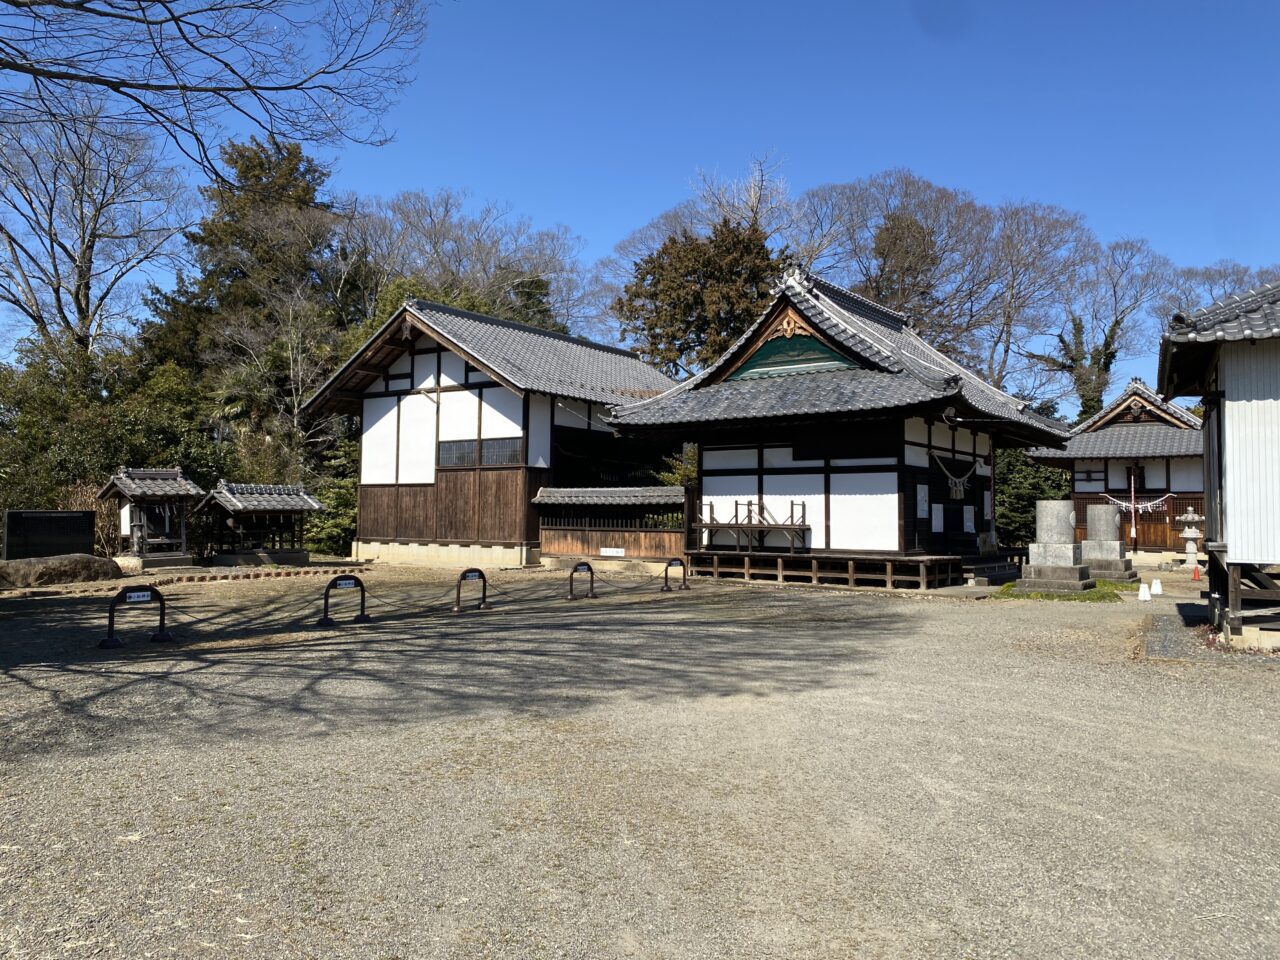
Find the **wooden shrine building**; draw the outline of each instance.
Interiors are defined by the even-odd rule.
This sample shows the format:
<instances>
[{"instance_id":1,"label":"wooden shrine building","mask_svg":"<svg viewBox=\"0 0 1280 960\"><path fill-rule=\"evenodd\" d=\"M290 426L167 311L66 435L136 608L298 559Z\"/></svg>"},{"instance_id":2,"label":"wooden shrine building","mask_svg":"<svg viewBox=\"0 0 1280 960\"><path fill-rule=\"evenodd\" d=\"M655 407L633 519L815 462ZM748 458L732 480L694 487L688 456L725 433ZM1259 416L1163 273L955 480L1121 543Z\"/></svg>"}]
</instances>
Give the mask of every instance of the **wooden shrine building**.
<instances>
[{"instance_id":1,"label":"wooden shrine building","mask_svg":"<svg viewBox=\"0 0 1280 960\"><path fill-rule=\"evenodd\" d=\"M309 415L344 414L361 418L360 488L354 556L402 561L512 565L538 562L540 525L532 500L541 487L617 487L649 482L671 444L656 446L646 439L621 440L604 418L612 406L659 394L673 382L626 350L416 299L399 309L305 405Z\"/></svg>"},{"instance_id":2,"label":"wooden shrine building","mask_svg":"<svg viewBox=\"0 0 1280 960\"><path fill-rule=\"evenodd\" d=\"M1027 452L1039 462L1071 471L1078 540L1084 540L1088 505L1109 503L1120 506L1126 519L1123 534L1132 550L1184 553L1183 525L1175 519L1189 512L1202 515L1204 507L1203 455L1200 419L1179 405L1163 400L1139 379L1134 379L1116 399L1094 416L1073 428L1064 449L1038 448Z\"/></svg>"},{"instance_id":3,"label":"wooden shrine building","mask_svg":"<svg viewBox=\"0 0 1280 960\"><path fill-rule=\"evenodd\" d=\"M1159 370L1159 390L1165 397L1201 395L1204 408L1203 448L1205 468L1205 551L1208 556L1210 610L1215 622L1237 640L1267 647L1280 643L1280 573L1280 284L1272 284L1240 297L1232 297L1186 316L1174 315L1162 340ZM1248 635L1262 627L1264 635Z\"/></svg>"},{"instance_id":4,"label":"wooden shrine building","mask_svg":"<svg viewBox=\"0 0 1280 960\"><path fill-rule=\"evenodd\" d=\"M205 495L205 491L187 477L180 468L160 469L144 469L120 467L98 494L99 500L116 500L119 512L119 547L121 554L138 557L143 569L170 566L186 566L192 563L187 540L187 515L192 505Z\"/></svg>"},{"instance_id":5,"label":"wooden shrine building","mask_svg":"<svg viewBox=\"0 0 1280 960\"><path fill-rule=\"evenodd\" d=\"M723 356L696 377L655 397L620 407L609 420L628 436L676 437L699 445L699 475L687 531L691 571L751 578L924 587L954 584L996 550L993 502L993 456L998 445L1025 447L1062 444L1066 426L1034 414L1025 404L991 387L922 341L904 316L829 282L789 270L764 314Z\"/></svg>"},{"instance_id":6,"label":"wooden shrine building","mask_svg":"<svg viewBox=\"0 0 1280 960\"><path fill-rule=\"evenodd\" d=\"M323 510L323 505L299 485L238 484L220 480L218 484L195 508L194 514L212 517L211 544L214 562L220 564L272 564L305 565L310 558L304 546L305 518L311 513Z\"/></svg>"}]
</instances>

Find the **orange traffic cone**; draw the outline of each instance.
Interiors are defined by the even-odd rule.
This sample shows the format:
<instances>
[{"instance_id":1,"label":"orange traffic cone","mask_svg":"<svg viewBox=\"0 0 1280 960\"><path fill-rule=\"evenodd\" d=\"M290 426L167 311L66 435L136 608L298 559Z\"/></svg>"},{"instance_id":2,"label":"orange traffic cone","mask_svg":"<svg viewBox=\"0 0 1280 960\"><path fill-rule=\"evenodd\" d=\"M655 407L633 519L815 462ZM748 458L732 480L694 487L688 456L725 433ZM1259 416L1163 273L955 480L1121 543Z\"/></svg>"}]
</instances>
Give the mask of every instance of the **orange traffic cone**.
<instances>
[{"instance_id":1,"label":"orange traffic cone","mask_svg":"<svg viewBox=\"0 0 1280 960\"><path fill-rule=\"evenodd\" d=\"M1193 564L1193 572L1192 581L1201 581L1201 571L1198 562Z\"/></svg>"}]
</instances>

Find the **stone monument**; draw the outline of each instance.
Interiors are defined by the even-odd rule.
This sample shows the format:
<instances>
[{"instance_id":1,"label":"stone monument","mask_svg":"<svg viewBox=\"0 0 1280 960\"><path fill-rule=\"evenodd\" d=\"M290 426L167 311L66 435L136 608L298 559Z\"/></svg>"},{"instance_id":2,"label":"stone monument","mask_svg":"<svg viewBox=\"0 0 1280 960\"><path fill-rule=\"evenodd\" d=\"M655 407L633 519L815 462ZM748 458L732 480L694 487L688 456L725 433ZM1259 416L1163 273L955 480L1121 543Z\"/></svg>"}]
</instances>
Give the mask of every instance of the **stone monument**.
<instances>
[{"instance_id":1,"label":"stone monument","mask_svg":"<svg viewBox=\"0 0 1280 960\"><path fill-rule=\"evenodd\" d=\"M1132 562L1126 555L1126 548L1120 536L1121 519L1119 506L1112 504L1095 504L1087 506L1087 537L1081 545L1082 561L1088 565L1091 576L1108 580L1132 582L1138 580L1138 573L1133 569Z\"/></svg>"},{"instance_id":2,"label":"stone monument","mask_svg":"<svg viewBox=\"0 0 1280 960\"><path fill-rule=\"evenodd\" d=\"M1023 568L1023 576L1016 581L1014 593L1061 592L1081 592L1093 588L1096 584L1090 577L1090 568L1082 562L1081 546L1075 542L1075 518L1073 502L1041 500L1036 503L1036 541L1029 546L1028 562Z\"/></svg>"}]
</instances>

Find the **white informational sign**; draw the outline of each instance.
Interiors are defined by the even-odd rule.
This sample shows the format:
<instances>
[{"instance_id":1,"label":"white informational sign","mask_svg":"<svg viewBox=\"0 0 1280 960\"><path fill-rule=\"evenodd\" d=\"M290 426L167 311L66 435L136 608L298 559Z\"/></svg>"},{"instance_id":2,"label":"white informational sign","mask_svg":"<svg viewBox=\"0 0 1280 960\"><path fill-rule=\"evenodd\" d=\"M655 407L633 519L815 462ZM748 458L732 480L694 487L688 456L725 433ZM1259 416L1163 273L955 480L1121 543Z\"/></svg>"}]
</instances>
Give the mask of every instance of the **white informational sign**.
<instances>
[{"instance_id":1,"label":"white informational sign","mask_svg":"<svg viewBox=\"0 0 1280 960\"><path fill-rule=\"evenodd\" d=\"M976 533L975 512L975 507L971 505L965 505L963 508L963 516L964 532L969 533Z\"/></svg>"},{"instance_id":2,"label":"white informational sign","mask_svg":"<svg viewBox=\"0 0 1280 960\"><path fill-rule=\"evenodd\" d=\"M927 484L919 484L917 487L917 511L916 515L918 519L926 519L930 516L929 507L929 488Z\"/></svg>"},{"instance_id":3,"label":"white informational sign","mask_svg":"<svg viewBox=\"0 0 1280 960\"><path fill-rule=\"evenodd\" d=\"M944 517L944 507L941 503L932 505L932 532L937 533L943 533L945 528Z\"/></svg>"},{"instance_id":4,"label":"white informational sign","mask_svg":"<svg viewBox=\"0 0 1280 960\"><path fill-rule=\"evenodd\" d=\"M600 551L601 557L625 557L626 553L625 548L613 547L602 547Z\"/></svg>"},{"instance_id":5,"label":"white informational sign","mask_svg":"<svg viewBox=\"0 0 1280 960\"><path fill-rule=\"evenodd\" d=\"M125 599L127 603L140 602L150 602L152 599L151 591L146 590L140 591L127 592Z\"/></svg>"}]
</instances>

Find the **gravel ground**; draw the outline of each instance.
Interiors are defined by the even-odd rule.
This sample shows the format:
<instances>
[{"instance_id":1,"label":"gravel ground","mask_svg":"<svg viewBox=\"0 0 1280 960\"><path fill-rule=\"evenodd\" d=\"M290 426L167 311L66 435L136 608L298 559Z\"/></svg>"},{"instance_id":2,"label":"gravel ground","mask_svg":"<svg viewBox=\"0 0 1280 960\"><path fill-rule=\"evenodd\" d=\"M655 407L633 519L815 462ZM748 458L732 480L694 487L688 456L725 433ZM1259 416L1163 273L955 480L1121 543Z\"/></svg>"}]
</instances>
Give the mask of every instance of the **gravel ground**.
<instances>
[{"instance_id":1,"label":"gravel ground","mask_svg":"<svg viewBox=\"0 0 1280 960\"><path fill-rule=\"evenodd\" d=\"M1280 955L1280 789L1275 672L1135 659L1143 616L1173 614L1176 597L1145 606L938 599L697 582L688 594L602 586L600 600L563 603L560 574L501 574L493 612L453 618L439 609L447 585L440 575L392 569L370 573L373 625L316 631L317 584L290 580L173 587L175 648L145 643L145 613L130 610L124 651L100 651L102 598L72 597L1 601L0 949L5 957L469 958L473 957L1270 958Z\"/></svg>"}]
</instances>

